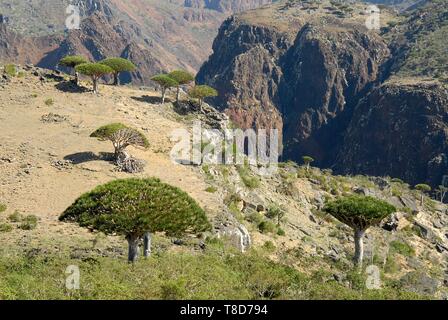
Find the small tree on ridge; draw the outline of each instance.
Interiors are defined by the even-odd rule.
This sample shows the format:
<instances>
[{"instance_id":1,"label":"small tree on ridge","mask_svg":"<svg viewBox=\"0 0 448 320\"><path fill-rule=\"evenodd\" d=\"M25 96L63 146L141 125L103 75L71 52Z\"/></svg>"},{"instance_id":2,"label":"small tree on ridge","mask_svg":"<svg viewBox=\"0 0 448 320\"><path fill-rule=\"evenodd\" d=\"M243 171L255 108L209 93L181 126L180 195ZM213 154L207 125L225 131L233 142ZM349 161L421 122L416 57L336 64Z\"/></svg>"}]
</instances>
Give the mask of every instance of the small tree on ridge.
<instances>
[{"instance_id":1,"label":"small tree on ridge","mask_svg":"<svg viewBox=\"0 0 448 320\"><path fill-rule=\"evenodd\" d=\"M218 96L218 91L213 88L207 85L200 85L193 87L189 92L190 97L191 97L195 99L198 99L199 103L199 105L202 109L203 100L208 97L214 97Z\"/></svg>"},{"instance_id":2,"label":"small tree on ridge","mask_svg":"<svg viewBox=\"0 0 448 320\"><path fill-rule=\"evenodd\" d=\"M74 70L75 77L74 81L76 85L79 85L79 73L75 68L79 65L83 64L88 63L87 59L81 56L66 56L60 60L58 64L65 67L70 68L73 72Z\"/></svg>"},{"instance_id":3,"label":"small tree on ridge","mask_svg":"<svg viewBox=\"0 0 448 320\"><path fill-rule=\"evenodd\" d=\"M164 104L165 103L166 93L167 90L173 87L178 87L179 83L175 80L169 76L165 74L160 74L151 78L151 80L157 83L158 83L161 88L162 94L162 104Z\"/></svg>"},{"instance_id":4,"label":"small tree on ridge","mask_svg":"<svg viewBox=\"0 0 448 320\"><path fill-rule=\"evenodd\" d=\"M98 82L100 78L107 74L111 74L115 71L111 68L103 64L97 63L85 63L77 66L76 66L75 70L81 74L92 77L91 78L93 83L93 91L95 94L98 93Z\"/></svg>"},{"instance_id":5,"label":"small tree on ridge","mask_svg":"<svg viewBox=\"0 0 448 320\"><path fill-rule=\"evenodd\" d=\"M115 85L119 85L120 79L119 81L119 77L120 73L125 72L130 72L135 70L136 66L130 61L126 59L117 57L115 58L107 58L99 62L99 63L107 66L113 69L114 82L112 83Z\"/></svg>"},{"instance_id":6,"label":"small tree on ridge","mask_svg":"<svg viewBox=\"0 0 448 320\"><path fill-rule=\"evenodd\" d=\"M176 81L178 85L177 84L176 102L179 102L180 98L180 86L185 85L192 82L194 80L194 76L188 72L183 70L176 70L168 74L168 76Z\"/></svg>"}]
</instances>

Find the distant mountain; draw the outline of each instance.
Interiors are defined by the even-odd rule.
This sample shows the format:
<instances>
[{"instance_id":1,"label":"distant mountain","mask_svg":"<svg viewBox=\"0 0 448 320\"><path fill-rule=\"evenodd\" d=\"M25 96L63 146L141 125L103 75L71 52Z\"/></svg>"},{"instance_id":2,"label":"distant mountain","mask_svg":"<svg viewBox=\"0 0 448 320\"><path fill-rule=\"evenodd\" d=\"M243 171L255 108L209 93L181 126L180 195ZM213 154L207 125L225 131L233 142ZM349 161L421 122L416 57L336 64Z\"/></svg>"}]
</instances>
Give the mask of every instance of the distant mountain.
<instances>
[{"instance_id":1,"label":"distant mountain","mask_svg":"<svg viewBox=\"0 0 448 320\"><path fill-rule=\"evenodd\" d=\"M448 171L448 131L447 48L448 0L439 0L426 2L416 11L402 14L382 8L381 15L382 31L366 29L366 4L350 4L334 1L329 2L303 1L282 1L272 5L237 15L224 22L213 46L214 53L201 69L196 79L201 83L208 83L218 88L220 93L214 102L229 114L236 123L243 127L275 127L282 131L283 158L301 161L301 156L308 155L316 159L315 164L349 174L361 173L399 177L413 183L426 182L437 186Z\"/></svg>"},{"instance_id":2,"label":"distant mountain","mask_svg":"<svg viewBox=\"0 0 448 320\"><path fill-rule=\"evenodd\" d=\"M163 0L152 1L144 0L127 1L115 0L62 0L42 1L38 0L18 1L5 0L0 2L0 40L0 60L21 63L31 63L48 68L54 68L61 57L67 54L81 54L96 60L109 56L131 57L138 66L139 71L131 75L122 74L124 83L133 80L135 84L148 84L150 75L161 71L180 67L193 71L197 70L211 52L211 45L220 24L229 14L272 2L264 0L215 1ZM65 30L65 22L70 14L65 11L70 3L79 5L82 17L81 30Z\"/></svg>"}]
</instances>

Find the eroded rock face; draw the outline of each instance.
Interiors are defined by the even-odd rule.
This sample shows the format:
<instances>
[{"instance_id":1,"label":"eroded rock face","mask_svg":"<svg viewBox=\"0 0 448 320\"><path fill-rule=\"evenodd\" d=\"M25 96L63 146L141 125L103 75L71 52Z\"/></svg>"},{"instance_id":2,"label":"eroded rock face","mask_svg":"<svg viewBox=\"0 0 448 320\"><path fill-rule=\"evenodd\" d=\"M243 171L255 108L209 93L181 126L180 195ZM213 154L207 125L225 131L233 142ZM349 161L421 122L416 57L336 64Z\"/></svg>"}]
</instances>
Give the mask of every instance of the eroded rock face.
<instances>
[{"instance_id":1,"label":"eroded rock face","mask_svg":"<svg viewBox=\"0 0 448 320\"><path fill-rule=\"evenodd\" d=\"M233 121L244 128L276 128L283 132L284 157L297 160L304 155L312 155L320 165L328 165L334 158L334 151L350 118L351 111L358 100L378 78L380 66L389 55L389 51L384 41L376 34L361 28L347 28L343 32L319 21L298 19L288 28L279 28L275 26L254 23L252 18L247 18L243 15L231 18L224 23L214 43L214 53L201 69L196 80L209 84L216 87L221 94L213 101L225 111Z\"/></svg>"},{"instance_id":2,"label":"eroded rock face","mask_svg":"<svg viewBox=\"0 0 448 320\"><path fill-rule=\"evenodd\" d=\"M204 8L214 10L221 12L231 12L229 13L239 12L247 10L256 8L262 5L269 4L276 1L274 0L185 0L185 6L195 8Z\"/></svg>"},{"instance_id":3,"label":"eroded rock face","mask_svg":"<svg viewBox=\"0 0 448 320\"><path fill-rule=\"evenodd\" d=\"M381 175L385 172L394 177L401 177L411 184L426 182L436 186L442 184L442 180L448 169L448 112L448 92L446 88L437 84L430 84L419 83L415 84L387 83L371 93L356 109L348 129L343 146L338 155L337 168L343 172L357 173L361 172L366 174Z\"/></svg>"}]
</instances>

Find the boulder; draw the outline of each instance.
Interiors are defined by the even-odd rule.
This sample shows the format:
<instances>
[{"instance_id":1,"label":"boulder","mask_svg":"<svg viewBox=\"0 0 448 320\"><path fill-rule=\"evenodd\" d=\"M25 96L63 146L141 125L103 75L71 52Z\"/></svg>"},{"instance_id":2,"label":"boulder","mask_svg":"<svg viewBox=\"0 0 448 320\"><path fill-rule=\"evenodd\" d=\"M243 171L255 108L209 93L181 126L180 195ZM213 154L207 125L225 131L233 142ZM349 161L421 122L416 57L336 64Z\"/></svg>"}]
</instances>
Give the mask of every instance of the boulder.
<instances>
[{"instance_id":1,"label":"boulder","mask_svg":"<svg viewBox=\"0 0 448 320\"><path fill-rule=\"evenodd\" d=\"M239 223L232 223L227 225L223 224L217 227L216 232L217 237L221 239L221 238L226 240L232 245L237 248L241 252L246 252L251 245L251 239L250 234L246 227Z\"/></svg>"}]
</instances>

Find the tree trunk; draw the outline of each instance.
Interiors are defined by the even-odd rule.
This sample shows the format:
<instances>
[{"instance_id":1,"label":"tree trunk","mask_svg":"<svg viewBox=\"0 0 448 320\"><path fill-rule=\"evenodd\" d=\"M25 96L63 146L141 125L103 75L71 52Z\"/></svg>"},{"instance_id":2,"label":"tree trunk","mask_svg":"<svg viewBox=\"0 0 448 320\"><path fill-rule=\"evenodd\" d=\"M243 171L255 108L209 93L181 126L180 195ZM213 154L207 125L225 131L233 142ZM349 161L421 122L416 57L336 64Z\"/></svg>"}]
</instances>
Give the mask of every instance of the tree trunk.
<instances>
[{"instance_id":1,"label":"tree trunk","mask_svg":"<svg viewBox=\"0 0 448 320\"><path fill-rule=\"evenodd\" d=\"M424 200L424 195L422 191L421 196L421 198L420 205L423 206Z\"/></svg>"},{"instance_id":2,"label":"tree trunk","mask_svg":"<svg viewBox=\"0 0 448 320\"><path fill-rule=\"evenodd\" d=\"M96 94L98 94L98 78L94 77L92 78L93 84L93 92Z\"/></svg>"},{"instance_id":3,"label":"tree trunk","mask_svg":"<svg viewBox=\"0 0 448 320\"><path fill-rule=\"evenodd\" d=\"M179 103L180 97L180 87L178 85L177 89L176 100L177 103Z\"/></svg>"},{"instance_id":4,"label":"tree trunk","mask_svg":"<svg viewBox=\"0 0 448 320\"><path fill-rule=\"evenodd\" d=\"M120 85L119 75L118 71L117 73L114 73L114 80L113 85L117 86Z\"/></svg>"},{"instance_id":5,"label":"tree trunk","mask_svg":"<svg viewBox=\"0 0 448 320\"><path fill-rule=\"evenodd\" d=\"M310 164L308 162L306 165L306 172L308 173L310 168Z\"/></svg>"},{"instance_id":6,"label":"tree trunk","mask_svg":"<svg viewBox=\"0 0 448 320\"><path fill-rule=\"evenodd\" d=\"M151 254L151 244L152 240L150 232L146 232L144 236L144 257L146 258L150 256Z\"/></svg>"},{"instance_id":7,"label":"tree trunk","mask_svg":"<svg viewBox=\"0 0 448 320\"><path fill-rule=\"evenodd\" d=\"M79 86L79 74L76 70L75 72L75 82L76 86Z\"/></svg>"},{"instance_id":8,"label":"tree trunk","mask_svg":"<svg viewBox=\"0 0 448 320\"><path fill-rule=\"evenodd\" d=\"M127 237L128 245L128 262L134 263L138 258L139 252L139 238L133 235Z\"/></svg>"},{"instance_id":9,"label":"tree trunk","mask_svg":"<svg viewBox=\"0 0 448 320\"><path fill-rule=\"evenodd\" d=\"M355 240L355 254L354 259L355 265L361 268L362 266L364 252L363 243L363 239L365 234L365 230L355 230L354 238Z\"/></svg>"},{"instance_id":10,"label":"tree trunk","mask_svg":"<svg viewBox=\"0 0 448 320\"><path fill-rule=\"evenodd\" d=\"M165 102L166 92L166 88L162 88L162 104L166 103Z\"/></svg>"}]
</instances>

